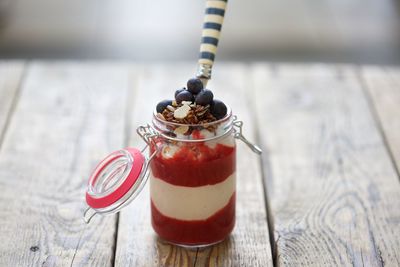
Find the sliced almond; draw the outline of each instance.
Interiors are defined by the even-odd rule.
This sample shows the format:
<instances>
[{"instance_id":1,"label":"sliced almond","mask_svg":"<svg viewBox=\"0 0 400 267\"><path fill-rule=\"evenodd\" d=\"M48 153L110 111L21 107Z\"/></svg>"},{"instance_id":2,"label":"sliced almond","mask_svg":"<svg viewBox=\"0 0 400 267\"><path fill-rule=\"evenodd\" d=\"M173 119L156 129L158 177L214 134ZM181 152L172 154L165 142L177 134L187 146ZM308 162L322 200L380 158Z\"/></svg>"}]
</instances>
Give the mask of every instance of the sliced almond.
<instances>
[{"instance_id":1,"label":"sliced almond","mask_svg":"<svg viewBox=\"0 0 400 267\"><path fill-rule=\"evenodd\" d=\"M184 105L178 108L174 111L174 117L177 119L181 119L185 118L188 114L191 108L187 105L184 104Z\"/></svg>"},{"instance_id":2,"label":"sliced almond","mask_svg":"<svg viewBox=\"0 0 400 267\"><path fill-rule=\"evenodd\" d=\"M167 109L171 111L175 111L175 108L173 106L169 105L168 104Z\"/></svg>"},{"instance_id":3,"label":"sliced almond","mask_svg":"<svg viewBox=\"0 0 400 267\"><path fill-rule=\"evenodd\" d=\"M182 101L182 104L185 105L191 105L192 103L192 101Z\"/></svg>"},{"instance_id":4,"label":"sliced almond","mask_svg":"<svg viewBox=\"0 0 400 267\"><path fill-rule=\"evenodd\" d=\"M189 129L189 127L185 125L186 126L181 126L177 127L174 131L175 134L185 134Z\"/></svg>"}]
</instances>

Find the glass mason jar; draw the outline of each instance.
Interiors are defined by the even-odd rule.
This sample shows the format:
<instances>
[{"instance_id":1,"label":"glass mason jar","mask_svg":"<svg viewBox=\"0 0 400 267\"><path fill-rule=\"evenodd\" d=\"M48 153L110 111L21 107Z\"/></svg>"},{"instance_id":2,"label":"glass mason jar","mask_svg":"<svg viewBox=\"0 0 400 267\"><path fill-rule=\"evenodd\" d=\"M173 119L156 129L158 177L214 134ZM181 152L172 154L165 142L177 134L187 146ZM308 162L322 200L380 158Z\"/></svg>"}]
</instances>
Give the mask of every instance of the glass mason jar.
<instances>
[{"instance_id":1,"label":"glass mason jar","mask_svg":"<svg viewBox=\"0 0 400 267\"><path fill-rule=\"evenodd\" d=\"M159 118L156 111L153 116L152 125L158 136L150 143L150 153L154 155L150 163L150 179L151 213L152 225L156 233L164 240L170 243L187 246L205 246L217 243L225 239L233 230L235 222L236 168L236 146L233 125L233 117L229 108L227 114L222 120L200 125L191 125L169 122Z\"/></svg>"},{"instance_id":2,"label":"glass mason jar","mask_svg":"<svg viewBox=\"0 0 400 267\"><path fill-rule=\"evenodd\" d=\"M239 139L246 143L254 152L261 154L261 150L246 139L242 134L242 122L237 120L228 106L227 115L220 120L199 125L180 124L166 121L154 111L152 125L138 127L137 132L147 144L142 150L132 147L121 149L110 154L99 163L90 176L86 193L86 202L89 206L84 213L84 220L88 223L97 214L112 214L121 210L137 197L150 177L151 212L152 225L155 231L163 240L177 245L197 247L206 246L217 243L225 239L233 230L235 222L236 174L236 148L235 139ZM148 146L150 151L150 156L146 157L143 153Z\"/></svg>"}]
</instances>

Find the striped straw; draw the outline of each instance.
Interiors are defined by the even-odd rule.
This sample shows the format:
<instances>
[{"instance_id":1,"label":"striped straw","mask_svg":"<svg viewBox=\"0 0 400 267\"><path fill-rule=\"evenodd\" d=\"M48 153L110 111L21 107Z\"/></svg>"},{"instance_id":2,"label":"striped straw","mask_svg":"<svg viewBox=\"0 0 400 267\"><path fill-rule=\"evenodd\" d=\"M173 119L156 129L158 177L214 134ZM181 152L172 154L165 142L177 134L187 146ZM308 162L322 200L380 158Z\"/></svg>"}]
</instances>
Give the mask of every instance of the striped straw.
<instances>
[{"instance_id":1,"label":"striped straw","mask_svg":"<svg viewBox=\"0 0 400 267\"><path fill-rule=\"evenodd\" d=\"M218 43L223 22L226 8L227 4L227 0L206 0L206 7L202 35L199 58L198 63L198 70L197 77L201 78L203 82L204 86L211 77L211 72L215 57Z\"/></svg>"}]
</instances>

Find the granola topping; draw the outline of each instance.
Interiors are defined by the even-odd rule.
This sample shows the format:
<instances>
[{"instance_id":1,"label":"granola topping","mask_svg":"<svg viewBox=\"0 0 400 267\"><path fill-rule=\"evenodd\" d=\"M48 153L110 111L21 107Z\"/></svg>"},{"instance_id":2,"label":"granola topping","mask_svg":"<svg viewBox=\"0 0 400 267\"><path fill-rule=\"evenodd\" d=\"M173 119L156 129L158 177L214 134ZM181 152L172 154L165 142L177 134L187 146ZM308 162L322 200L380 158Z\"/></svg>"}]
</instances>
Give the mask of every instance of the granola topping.
<instances>
[{"instance_id":1,"label":"granola topping","mask_svg":"<svg viewBox=\"0 0 400 267\"><path fill-rule=\"evenodd\" d=\"M161 113L157 113L157 117L163 120L170 122L185 124L192 124L190 125L199 124L204 124L212 122L218 120L210 113L210 105L205 106L197 105L189 105L185 104L181 105L174 110L167 108Z\"/></svg>"},{"instance_id":2,"label":"granola topping","mask_svg":"<svg viewBox=\"0 0 400 267\"><path fill-rule=\"evenodd\" d=\"M175 100L165 100L160 102L157 106L157 118L164 121L180 124L183 124L183 126L168 125L167 127L169 130L168 134L173 136L178 135L187 135L196 134L201 128L207 130L214 135L218 125L212 125L204 127L204 125L221 119L227 114L227 108L223 102L214 98L213 93L208 89L204 88L201 80L197 78L193 78L188 81L187 88L182 88L175 91Z\"/></svg>"}]
</instances>

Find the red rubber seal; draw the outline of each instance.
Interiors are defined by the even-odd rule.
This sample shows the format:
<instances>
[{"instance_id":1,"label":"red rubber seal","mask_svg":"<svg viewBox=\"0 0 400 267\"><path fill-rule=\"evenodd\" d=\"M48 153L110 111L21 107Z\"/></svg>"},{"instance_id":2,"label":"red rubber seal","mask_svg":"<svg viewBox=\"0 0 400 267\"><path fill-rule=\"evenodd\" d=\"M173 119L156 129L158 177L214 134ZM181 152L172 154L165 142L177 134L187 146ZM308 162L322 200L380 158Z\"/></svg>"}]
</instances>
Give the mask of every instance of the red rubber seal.
<instances>
[{"instance_id":1,"label":"red rubber seal","mask_svg":"<svg viewBox=\"0 0 400 267\"><path fill-rule=\"evenodd\" d=\"M135 148L127 148L123 150L128 152L133 158L133 162L132 167L127 177L120 186L110 193L102 197L97 197L86 192L86 201L89 206L95 209L105 208L113 204L124 196L132 187L137 181L140 176L145 160L145 159L141 151ZM123 156L116 151L110 155L117 154L114 156L110 156L105 159L99 163L90 177L90 186L94 186L99 175L105 168L115 160Z\"/></svg>"}]
</instances>

